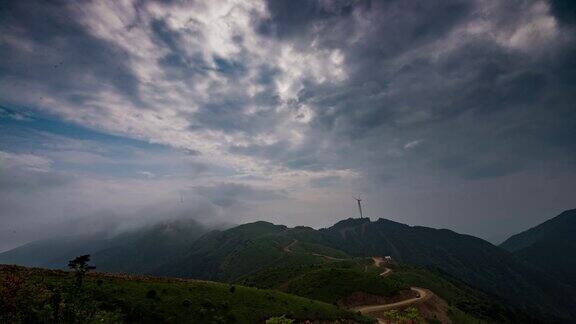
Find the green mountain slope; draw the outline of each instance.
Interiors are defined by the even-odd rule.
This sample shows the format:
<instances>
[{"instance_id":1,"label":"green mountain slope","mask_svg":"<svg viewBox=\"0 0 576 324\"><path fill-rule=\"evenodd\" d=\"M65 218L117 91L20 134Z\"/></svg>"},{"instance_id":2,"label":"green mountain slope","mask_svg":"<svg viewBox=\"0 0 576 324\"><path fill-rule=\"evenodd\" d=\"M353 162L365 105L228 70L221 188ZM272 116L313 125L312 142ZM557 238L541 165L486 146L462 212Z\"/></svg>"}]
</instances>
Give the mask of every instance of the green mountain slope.
<instances>
[{"instance_id":1,"label":"green mountain slope","mask_svg":"<svg viewBox=\"0 0 576 324\"><path fill-rule=\"evenodd\" d=\"M285 284L282 288L271 282L269 287L281 289L292 287L290 291L306 296L299 287L305 287L314 280L324 278L327 288L331 285L348 294L347 285L341 286L326 276L332 271L322 268L340 261L377 256L391 255L398 263L433 270L445 277L456 280L476 291L480 290L500 301L540 319L555 319L568 322L576 320L576 295L571 287L558 281L555 275L481 239L447 230L441 230L417 226L410 226L383 219L373 222L367 219L347 219L328 228L317 230L307 227L290 228L265 222L258 222L242 225L226 230L213 231L194 239L202 230L166 230L172 227L155 227L122 236L106 243L106 248L93 252L94 262L100 270L155 274L155 275L205 279L234 283L271 271L269 281L276 280ZM333 274L354 283L353 287L362 287L366 282L352 280L354 269L338 269ZM298 280L289 276L290 272L309 267L318 269L317 273L299 273L303 277ZM275 273L272 269L290 269ZM324 299L321 294L308 296ZM320 294L324 286L316 287ZM263 282L261 276L257 284Z\"/></svg>"},{"instance_id":2,"label":"green mountain slope","mask_svg":"<svg viewBox=\"0 0 576 324\"><path fill-rule=\"evenodd\" d=\"M356 292L361 292L378 296L388 297L397 295L400 291L408 291L410 286L393 276L384 278L379 274L384 270L374 265L372 259L361 258L357 259L350 258L345 260L335 260L331 262L308 265L296 265L284 267L276 267L264 269L254 274L241 278L238 282L247 285L262 288L273 288L297 295L333 303L342 303L344 299Z\"/></svg>"},{"instance_id":3,"label":"green mountain slope","mask_svg":"<svg viewBox=\"0 0 576 324\"><path fill-rule=\"evenodd\" d=\"M409 226L381 219L375 222L364 219L351 219L338 223L329 229L317 230L305 227L289 228L262 222L247 224L225 231L210 233L196 241L186 255L157 269L156 274L234 282L271 269L288 269L324 265L332 262L336 259L354 256L368 257L378 255L390 255L399 262L436 269L472 287L484 291L500 300L537 317L571 319L574 315L571 306L575 296L568 288L557 283L545 273L532 268L517 259L509 253L489 243L471 236L458 234L451 231ZM270 273L272 279L280 281L287 271L281 270L278 274ZM338 276L346 277L349 273L338 272ZM329 287L332 281L327 281L325 285L317 288ZM288 291L301 294L301 290L293 289ZM558 292L564 293L562 298L556 297ZM309 295L315 298L322 298L316 295ZM318 279L311 274L305 275Z\"/></svg>"},{"instance_id":4,"label":"green mountain slope","mask_svg":"<svg viewBox=\"0 0 576 324\"><path fill-rule=\"evenodd\" d=\"M514 253L516 256L546 272L553 275L576 288L576 209L565 211L559 215L535 227L511 237L500 245L503 248Z\"/></svg>"},{"instance_id":5,"label":"green mountain slope","mask_svg":"<svg viewBox=\"0 0 576 324\"><path fill-rule=\"evenodd\" d=\"M508 252L480 239L467 235L462 235L449 230L441 230L423 227L406 225L383 219L373 222L366 219L348 219L321 231L329 246L340 249L352 255L364 256L377 255L391 255L394 259L407 264L437 269L475 288L488 292L525 311L543 317L556 317L571 320L576 319L576 295L571 288L560 283L549 274L534 268L516 258Z\"/></svg>"},{"instance_id":6,"label":"green mountain slope","mask_svg":"<svg viewBox=\"0 0 576 324\"><path fill-rule=\"evenodd\" d=\"M359 304L377 304L383 301L391 302L403 299L409 298L409 287L419 287L429 289L448 303L453 312L455 323L459 323L456 314L490 323L526 323L537 320L510 307L500 299L472 288L460 281L438 272L423 268L417 268L393 263L384 266L391 269L390 273L385 276L380 276L384 268L376 266L371 258L351 258L344 260L334 260L328 263L304 266L278 267L265 269L240 279L238 283L261 288L271 288L301 296L341 305L355 305L358 301L358 293L362 292Z\"/></svg>"},{"instance_id":7,"label":"green mountain slope","mask_svg":"<svg viewBox=\"0 0 576 324\"><path fill-rule=\"evenodd\" d=\"M120 276L101 273L90 274L84 281L82 288L79 292L73 290L74 277L72 273L56 270L48 270L8 266L0 266L0 322L51 323L55 322L110 323L128 322L135 323L260 323L271 317L285 316L300 321L310 320L321 321L347 320L356 323L369 323L373 321L356 313L344 310L330 304L271 290L265 290L205 281L172 279L137 276Z\"/></svg>"},{"instance_id":8,"label":"green mountain slope","mask_svg":"<svg viewBox=\"0 0 576 324\"><path fill-rule=\"evenodd\" d=\"M314 229L303 227L299 227L290 229L285 226L277 225L265 222L256 222L238 226L224 231L214 231L205 235L196 241L182 258L176 259L159 267L154 273L160 275L207 279L232 282L241 277L259 270L273 266L286 266L292 264L305 265L323 262L323 258L312 254L313 251L318 251L339 256L346 256L345 253L321 246L315 243L318 237ZM299 238L308 240L307 244L296 246L294 251L287 250L292 242Z\"/></svg>"}]
</instances>

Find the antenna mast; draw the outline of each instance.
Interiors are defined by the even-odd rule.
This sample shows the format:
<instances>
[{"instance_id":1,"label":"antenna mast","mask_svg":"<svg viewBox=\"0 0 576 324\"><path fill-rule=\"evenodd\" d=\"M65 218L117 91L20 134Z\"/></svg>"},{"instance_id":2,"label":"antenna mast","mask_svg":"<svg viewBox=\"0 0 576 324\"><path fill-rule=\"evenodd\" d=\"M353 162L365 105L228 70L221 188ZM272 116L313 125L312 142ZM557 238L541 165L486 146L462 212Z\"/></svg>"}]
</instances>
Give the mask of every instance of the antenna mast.
<instances>
[{"instance_id":1,"label":"antenna mast","mask_svg":"<svg viewBox=\"0 0 576 324\"><path fill-rule=\"evenodd\" d=\"M360 217L361 218L363 218L362 208L361 203L362 199L360 198L352 197L357 201Z\"/></svg>"}]
</instances>

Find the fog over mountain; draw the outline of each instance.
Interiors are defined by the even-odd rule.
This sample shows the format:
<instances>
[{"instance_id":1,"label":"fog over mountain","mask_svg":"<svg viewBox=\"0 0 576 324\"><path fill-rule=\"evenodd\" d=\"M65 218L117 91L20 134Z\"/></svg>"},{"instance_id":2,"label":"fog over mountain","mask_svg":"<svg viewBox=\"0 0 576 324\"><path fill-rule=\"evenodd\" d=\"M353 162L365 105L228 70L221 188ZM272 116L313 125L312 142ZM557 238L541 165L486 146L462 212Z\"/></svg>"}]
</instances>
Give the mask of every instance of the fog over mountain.
<instances>
[{"instance_id":1,"label":"fog over mountain","mask_svg":"<svg viewBox=\"0 0 576 324\"><path fill-rule=\"evenodd\" d=\"M366 215L437 228L446 228L497 242L576 206L576 4L567 0L317 1L29 1L2 1L0 11L0 252L31 241L60 235L126 231L149 223L184 218L194 219L209 227L263 220L279 224L323 227L357 214L354 196L362 195Z\"/></svg>"}]
</instances>

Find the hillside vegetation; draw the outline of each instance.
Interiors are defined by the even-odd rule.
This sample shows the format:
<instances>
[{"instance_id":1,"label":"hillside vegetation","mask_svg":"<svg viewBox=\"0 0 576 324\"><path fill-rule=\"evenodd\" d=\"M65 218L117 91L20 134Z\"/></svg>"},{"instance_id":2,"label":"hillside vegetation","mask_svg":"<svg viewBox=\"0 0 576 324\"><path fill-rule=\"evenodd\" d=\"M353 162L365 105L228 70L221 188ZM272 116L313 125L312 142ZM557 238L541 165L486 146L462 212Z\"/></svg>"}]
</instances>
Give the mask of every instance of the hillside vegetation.
<instances>
[{"instance_id":1,"label":"hillside vegetation","mask_svg":"<svg viewBox=\"0 0 576 324\"><path fill-rule=\"evenodd\" d=\"M574 242L573 236L572 217L562 216L563 223L558 228L552 221L552 230L538 231L537 235L520 235L521 248L512 253L472 236L459 234L449 230L406 225L388 220L351 219L343 220L328 228L317 230L302 226L291 228L262 221L240 225L226 230L216 230L200 235L202 229L185 229L182 224L165 224L159 227L150 227L114 238L94 254L94 264L101 270L127 271L137 273L238 283L264 288L271 288L332 303L343 303L344 299L357 292L384 298L396 298L412 286L424 287L434 291L456 309L479 318L503 321L532 318L540 322L574 322L576 318L576 295L568 283L574 271L572 252L561 247L571 247ZM49 259L52 252L49 244L44 250L40 241L33 244L0 254L0 261L32 259L44 251L43 259ZM378 275L378 270L369 265L371 257L390 255L401 266L383 281ZM82 241L77 241L76 247L73 241L60 246L75 246L74 251L81 251ZM554 266L546 268L548 259ZM562 264L567 265L562 269L557 268Z\"/></svg>"},{"instance_id":2,"label":"hillside vegetation","mask_svg":"<svg viewBox=\"0 0 576 324\"><path fill-rule=\"evenodd\" d=\"M371 323L372 319L339 308L330 304L276 291L206 281L188 280L94 273L87 276L80 291L75 291L73 274L69 272L10 266L0 266L0 322L51 323L61 321L69 323L107 323L126 322L149 323L253 323L263 322L270 317L285 316L299 321L310 320L328 321L343 320L361 323Z\"/></svg>"},{"instance_id":3,"label":"hillside vegetation","mask_svg":"<svg viewBox=\"0 0 576 324\"><path fill-rule=\"evenodd\" d=\"M383 219L373 222L366 219L349 219L340 222L329 228L320 230L326 241L326 245L338 249L355 256L391 255L395 259L405 264L436 269L473 287L497 297L501 301L535 317L552 321L573 322L576 318L576 295L573 290L560 282L548 273L519 260L508 252L487 242L472 236L459 234L449 230L407 225Z\"/></svg>"},{"instance_id":4,"label":"hillside vegetation","mask_svg":"<svg viewBox=\"0 0 576 324\"><path fill-rule=\"evenodd\" d=\"M383 277L379 275L384 269L374 266L371 259L350 259L320 264L308 265L300 265L288 267L278 267L265 269L253 275L242 278L239 282L247 285L265 288L275 288L293 294L336 304L356 292L361 292L378 296L389 297L397 295L402 291L408 291L410 286L394 277Z\"/></svg>"},{"instance_id":5,"label":"hillside vegetation","mask_svg":"<svg viewBox=\"0 0 576 324\"><path fill-rule=\"evenodd\" d=\"M288 267L294 265L310 265L328 262L321 254L336 258L344 258L349 256L342 251L318 244L320 241L316 231L310 228L301 227L290 229L285 226L277 225L265 222L256 222L238 226L225 231L214 231L198 239L183 256L158 268L154 273L158 275L208 279L212 280L232 282L242 277L270 267ZM296 240L299 244L293 244Z\"/></svg>"},{"instance_id":6,"label":"hillside vegetation","mask_svg":"<svg viewBox=\"0 0 576 324\"><path fill-rule=\"evenodd\" d=\"M385 266L393 270L388 274L382 277L383 268L375 266L371 258L355 258L314 265L270 268L240 279L239 283L262 288L272 288L293 294L341 305L352 302L348 297L360 292L366 297L362 302L373 304L394 301L409 298L407 293L410 287L420 287L429 289L448 303L450 310L448 314L454 323L514 323L535 321L534 319L509 307L499 299L476 290L468 286L464 283L439 272L423 268L418 268L392 263Z\"/></svg>"}]
</instances>

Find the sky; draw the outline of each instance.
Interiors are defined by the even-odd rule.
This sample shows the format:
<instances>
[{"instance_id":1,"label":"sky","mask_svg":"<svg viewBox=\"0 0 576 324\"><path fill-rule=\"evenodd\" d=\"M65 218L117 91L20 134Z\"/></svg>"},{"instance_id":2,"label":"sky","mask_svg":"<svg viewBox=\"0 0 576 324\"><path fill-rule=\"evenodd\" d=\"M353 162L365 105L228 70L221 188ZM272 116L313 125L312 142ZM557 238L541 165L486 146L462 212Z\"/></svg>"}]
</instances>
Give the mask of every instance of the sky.
<instances>
[{"instance_id":1,"label":"sky","mask_svg":"<svg viewBox=\"0 0 576 324\"><path fill-rule=\"evenodd\" d=\"M413 225L447 228L496 242L576 206L576 4L569 0L531 1L468 0L298 1L288 0L254 1L61 1L2 1L0 5L0 251L50 236L107 231L116 232L150 223L192 216L206 224L236 224L260 219L288 225L305 225L320 228L359 214L353 196L362 196L365 214L373 219L381 217Z\"/></svg>"}]
</instances>

